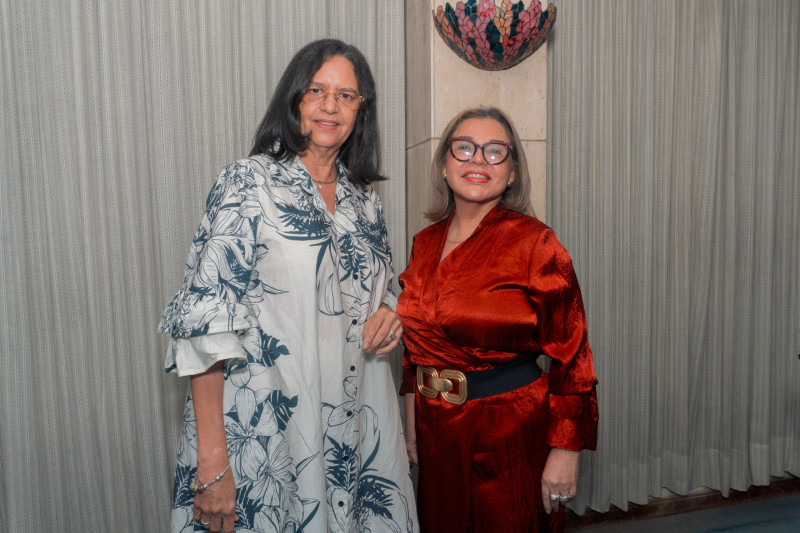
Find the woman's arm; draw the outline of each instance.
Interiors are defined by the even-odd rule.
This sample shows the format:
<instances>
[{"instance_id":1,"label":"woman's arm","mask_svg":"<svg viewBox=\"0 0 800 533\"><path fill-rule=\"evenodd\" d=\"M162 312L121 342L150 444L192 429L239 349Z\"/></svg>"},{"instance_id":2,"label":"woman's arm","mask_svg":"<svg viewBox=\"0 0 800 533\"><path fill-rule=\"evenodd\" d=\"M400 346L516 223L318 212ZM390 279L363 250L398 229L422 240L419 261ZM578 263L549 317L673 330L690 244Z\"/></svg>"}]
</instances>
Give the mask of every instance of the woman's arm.
<instances>
[{"instance_id":1,"label":"woman's arm","mask_svg":"<svg viewBox=\"0 0 800 533\"><path fill-rule=\"evenodd\" d=\"M203 373L194 375L190 378L192 398L195 414L198 444L197 471L196 481L198 485L210 482L228 467L229 462L223 417L223 392L224 378L222 369L224 362L219 362ZM235 512L236 490L232 472L229 468L220 481L201 493L195 493L193 518L199 522L210 523L211 531L222 531L229 533L234 531L234 523L238 518Z\"/></svg>"},{"instance_id":2,"label":"woman's arm","mask_svg":"<svg viewBox=\"0 0 800 533\"><path fill-rule=\"evenodd\" d=\"M543 505L548 514L576 496L579 464L579 450L596 446L598 417L595 386L597 381L593 368L584 309L580 290L570 257L549 228L539 235L530 263L529 284L531 299L538 315L538 339L543 352L551 358L548 380L549 403L548 444L552 447L545 465L541 481Z\"/></svg>"}]
</instances>

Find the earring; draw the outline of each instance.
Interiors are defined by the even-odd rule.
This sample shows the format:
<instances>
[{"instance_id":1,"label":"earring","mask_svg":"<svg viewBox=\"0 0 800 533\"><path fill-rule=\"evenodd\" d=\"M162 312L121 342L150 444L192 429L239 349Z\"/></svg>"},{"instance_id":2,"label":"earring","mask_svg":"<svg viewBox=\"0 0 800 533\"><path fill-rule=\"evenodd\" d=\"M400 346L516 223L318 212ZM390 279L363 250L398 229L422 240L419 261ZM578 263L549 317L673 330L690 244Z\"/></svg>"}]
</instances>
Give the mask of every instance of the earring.
<instances>
[{"instance_id":1,"label":"earring","mask_svg":"<svg viewBox=\"0 0 800 533\"><path fill-rule=\"evenodd\" d=\"M447 179L446 170L444 170L442 174L442 178L445 182Z\"/></svg>"},{"instance_id":2,"label":"earring","mask_svg":"<svg viewBox=\"0 0 800 533\"><path fill-rule=\"evenodd\" d=\"M512 185L513 181L514 180L509 180L507 184L507 187L510 187Z\"/></svg>"}]
</instances>

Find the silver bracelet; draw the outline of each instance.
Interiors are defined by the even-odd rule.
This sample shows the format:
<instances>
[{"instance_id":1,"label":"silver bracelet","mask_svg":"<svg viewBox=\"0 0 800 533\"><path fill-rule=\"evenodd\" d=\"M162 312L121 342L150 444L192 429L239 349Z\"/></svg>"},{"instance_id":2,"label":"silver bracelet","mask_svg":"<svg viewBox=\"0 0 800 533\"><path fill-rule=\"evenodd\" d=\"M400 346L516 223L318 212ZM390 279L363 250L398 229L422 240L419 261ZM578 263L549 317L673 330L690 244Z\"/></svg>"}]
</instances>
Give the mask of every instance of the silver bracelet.
<instances>
[{"instance_id":1,"label":"silver bracelet","mask_svg":"<svg viewBox=\"0 0 800 533\"><path fill-rule=\"evenodd\" d=\"M204 484L199 484L197 477L195 476L194 480L190 483L189 488L194 494L201 494L207 490L213 492L219 489L219 486L213 489L208 488L212 485L216 483L221 482L225 474L230 467L230 462L226 467L221 473L208 483Z\"/></svg>"}]
</instances>

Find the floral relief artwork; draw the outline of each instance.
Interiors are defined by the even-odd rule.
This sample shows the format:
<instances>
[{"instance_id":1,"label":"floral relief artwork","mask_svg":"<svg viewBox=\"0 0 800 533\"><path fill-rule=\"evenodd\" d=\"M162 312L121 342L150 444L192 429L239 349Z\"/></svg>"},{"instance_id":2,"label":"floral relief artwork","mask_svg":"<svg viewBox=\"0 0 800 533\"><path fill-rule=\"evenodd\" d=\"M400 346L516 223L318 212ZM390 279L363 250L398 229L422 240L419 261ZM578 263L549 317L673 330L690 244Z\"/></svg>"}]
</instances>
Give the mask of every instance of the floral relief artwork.
<instances>
[{"instance_id":1,"label":"floral relief artwork","mask_svg":"<svg viewBox=\"0 0 800 533\"><path fill-rule=\"evenodd\" d=\"M545 40L556 18L556 7L551 3L544 12L539 0L532 0L526 9L522 1L516 2L505 0L468 0L464 2L457 2L454 8L449 2L437 8L433 13L434 24L439 34L452 51L470 64L482 70L493 71L505 70L517 65L536 51Z\"/></svg>"}]
</instances>

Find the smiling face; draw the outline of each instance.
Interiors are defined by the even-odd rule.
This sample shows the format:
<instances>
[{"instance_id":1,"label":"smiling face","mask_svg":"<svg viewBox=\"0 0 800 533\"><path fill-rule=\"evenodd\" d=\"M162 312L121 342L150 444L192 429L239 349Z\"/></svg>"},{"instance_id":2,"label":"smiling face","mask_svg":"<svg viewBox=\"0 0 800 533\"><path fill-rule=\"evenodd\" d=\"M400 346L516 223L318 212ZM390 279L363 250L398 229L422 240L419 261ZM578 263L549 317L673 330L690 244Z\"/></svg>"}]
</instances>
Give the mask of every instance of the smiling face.
<instances>
[{"instance_id":1,"label":"smiling face","mask_svg":"<svg viewBox=\"0 0 800 533\"><path fill-rule=\"evenodd\" d=\"M481 149L477 149L471 160L464 162L458 160L448 151L445 156L445 167L447 183L452 190L457 211L466 207L477 207L487 211L498 204L510 181L513 181L513 154L508 156L502 163L495 165L488 164ZM511 145L511 140L502 124L491 118L470 118L462 122L453 133L452 138L467 139L478 145L485 145L494 141Z\"/></svg>"},{"instance_id":2,"label":"smiling face","mask_svg":"<svg viewBox=\"0 0 800 533\"><path fill-rule=\"evenodd\" d=\"M322 99L314 101L304 99L300 101L299 108L302 132L309 136L308 151L323 157L335 156L353 131L358 108L349 109L341 105L334 94L326 94ZM313 76L309 88L329 93L338 93L348 90L358 95L358 83L352 63L343 56L333 56L327 60Z\"/></svg>"}]
</instances>

